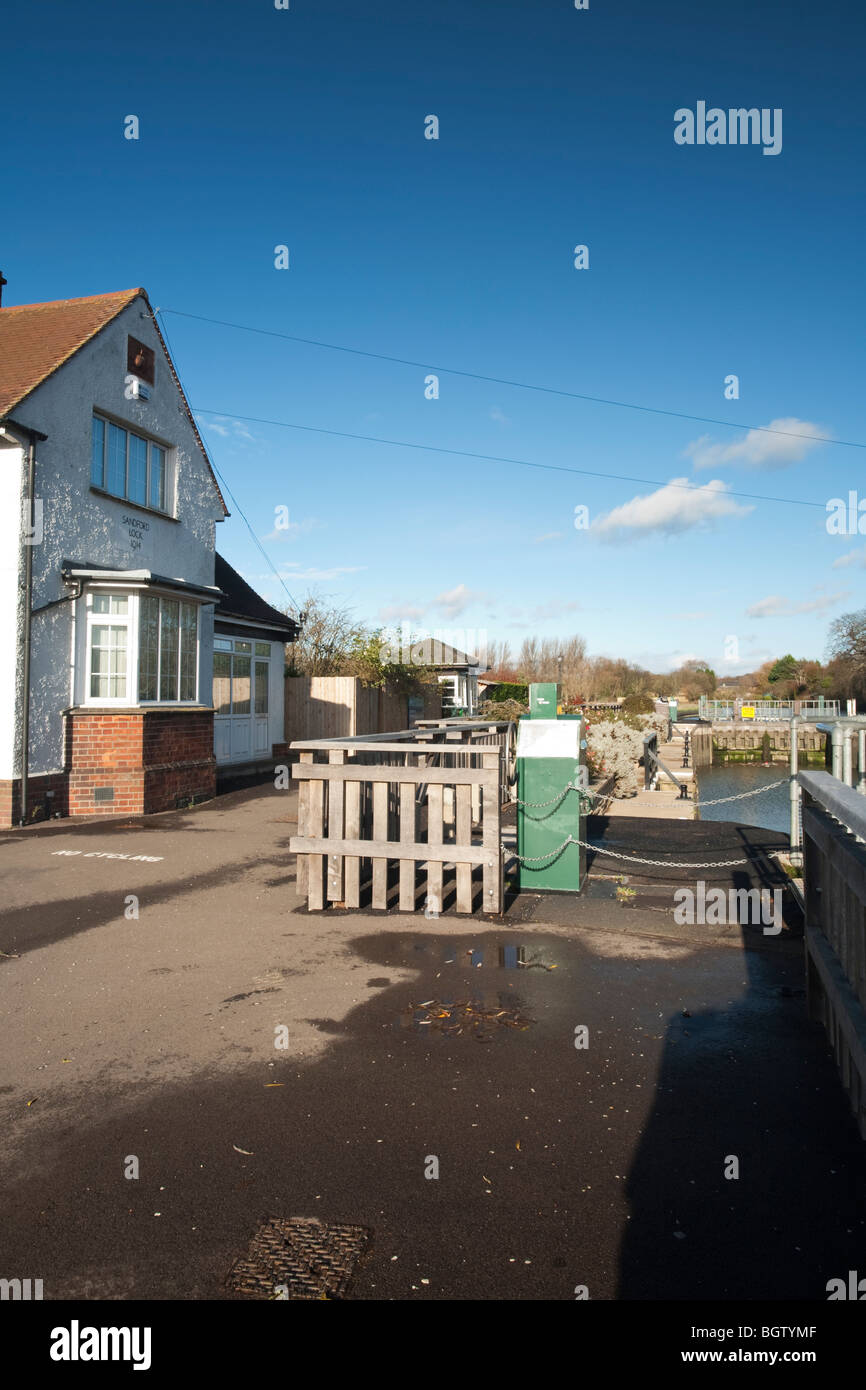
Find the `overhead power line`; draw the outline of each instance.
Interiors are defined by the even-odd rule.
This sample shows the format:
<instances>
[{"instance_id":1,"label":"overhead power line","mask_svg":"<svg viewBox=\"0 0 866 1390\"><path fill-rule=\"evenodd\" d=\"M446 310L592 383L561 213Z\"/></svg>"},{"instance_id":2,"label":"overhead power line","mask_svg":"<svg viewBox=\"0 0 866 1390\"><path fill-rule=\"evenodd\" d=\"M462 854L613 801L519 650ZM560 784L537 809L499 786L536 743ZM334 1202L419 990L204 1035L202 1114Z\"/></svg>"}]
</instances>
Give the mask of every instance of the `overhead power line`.
<instances>
[{"instance_id":1,"label":"overhead power line","mask_svg":"<svg viewBox=\"0 0 866 1390\"><path fill-rule=\"evenodd\" d=\"M826 443L844 447L866 449L866 443L754 425L622 401L567 390L488 375L395 356L208 317L170 308L162 308L156 311L232 329L405 366L410 366L438 374L443 374L603 405L646 413L651 413L687 421L805 440L814 443Z\"/></svg>"},{"instance_id":2,"label":"overhead power line","mask_svg":"<svg viewBox=\"0 0 866 1390\"><path fill-rule=\"evenodd\" d=\"M710 490L717 496L746 498L751 500L817 508L826 512L826 503L801 499L754 494L731 490L708 489L707 485L693 485L689 483L663 482L639 477L576 468L548 463L490 455L407 441L384 438L289 422L242 415L226 409L215 410L201 407L193 407L195 415L210 415L268 426L315 433L358 441L438 453L458 457L565 473L581 476L629 482L658 488L675 487L692 493L703 490Z\"/></svg>"},{"instance_id":3,"label":"overhead power line","mask_svg":"<svg viewBox=\"0 0 866 1390\"><path fill-rule=\"evenodd\" d=\"M251 524L224 477L214 461L212 447L208 443L208 450L211 464L220 482L228 494L236 510L243 520L256 547L282 587L292 607L296 613L300 613L300 607L288 590L277 568L264 549ZM166 327L163 321L161 328L177 373L177 358L171 345ZM155 316L159 316L163 312L159 309L155 309ZM182 390L187 394L181 381Z\"/></svg>"}]
</instances>

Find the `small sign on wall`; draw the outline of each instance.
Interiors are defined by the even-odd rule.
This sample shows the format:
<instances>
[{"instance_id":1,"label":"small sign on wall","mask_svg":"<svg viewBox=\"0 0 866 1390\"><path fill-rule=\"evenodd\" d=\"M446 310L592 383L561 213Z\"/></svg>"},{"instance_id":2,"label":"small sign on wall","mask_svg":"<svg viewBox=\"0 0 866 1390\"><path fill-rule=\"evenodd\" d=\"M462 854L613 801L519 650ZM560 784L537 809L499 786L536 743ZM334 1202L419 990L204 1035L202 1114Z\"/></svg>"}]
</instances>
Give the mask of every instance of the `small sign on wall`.
<instances>
[{"instance_id":1,"label":"small sign on wall","mask_svg":"<svg viewBox=\"0 0 866 1390\"><path fill-rule=\"evenodd\" d=\"M755 707L744 705L741 709L741 717L744 719L755 719Z\"/></svg>"},{"instance_id":2,"label":"small sign on wall","mask_svg":"<svg viewBox=\"0 0 866 1390\"><path fill-rule=\"evenodd\" d=\"M152 526L150 521L125 512L120 519L120 540L122 547L129 555L133 567L140 567L145 561L149 562L152 557Z\"/></svg>"}]
</instances>

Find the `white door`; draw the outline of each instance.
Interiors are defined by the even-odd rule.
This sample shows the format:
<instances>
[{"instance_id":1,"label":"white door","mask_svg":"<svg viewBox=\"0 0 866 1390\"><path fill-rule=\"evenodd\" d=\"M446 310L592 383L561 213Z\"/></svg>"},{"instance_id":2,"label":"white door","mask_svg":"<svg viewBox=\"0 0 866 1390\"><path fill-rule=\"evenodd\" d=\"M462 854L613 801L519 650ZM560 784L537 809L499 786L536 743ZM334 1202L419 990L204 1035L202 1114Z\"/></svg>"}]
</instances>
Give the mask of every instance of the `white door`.
<instances>
[{"instance_id":1,"label":"white door","mask_svg":"<svg viewBox=\"0 0 866 1390\"><path fill-rule=\"evenodd\" d=\"M213 689L215 755L218 764L243 762L270 752L268 707L270 643L216 637L214 643Z\"/></svg>"}]
</instances>

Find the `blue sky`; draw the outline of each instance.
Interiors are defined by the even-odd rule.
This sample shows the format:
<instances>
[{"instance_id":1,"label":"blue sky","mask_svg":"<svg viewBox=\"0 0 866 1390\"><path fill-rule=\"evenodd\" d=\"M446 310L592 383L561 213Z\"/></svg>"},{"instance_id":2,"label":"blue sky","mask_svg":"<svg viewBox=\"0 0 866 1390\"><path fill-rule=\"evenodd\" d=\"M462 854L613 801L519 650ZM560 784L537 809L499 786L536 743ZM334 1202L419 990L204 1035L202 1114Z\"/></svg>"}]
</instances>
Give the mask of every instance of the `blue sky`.
<instances>
[{"instance_id":1,"label":"blue sky","mask_svg":"<svg viewBox=\"0 0 866 1390\"><path fill-rule=\"evenodd\" d=\"M349 0L293 0L287 12L264 0L152 2L145 7L49 1L6 17L2 106L7 192L3 260L6 304L49 300L144 285L159 308L182 378L217 465L294 598L314 588L366 619L498 639L583 634L590 650L663 668L696 654L721 671L745 670L784 651L821 656L831 618L864 605L866 535L828 535L825 502L866 486L863 449L743 431L736 423L864 443L862 17L853 2L694 5L693 0L593 0L584 12L566 0L402 0L361 7ZM676 145L674 111L706 105L783 110L783 149L771 157L755 145ZM715 426L440 373L439 399L424 399L424 376L439 366L724 421ZM234 508L217 547L274 603L286 599ZM588 471L593 477L329 436L321 428ZM202 322L200 316L430 364L409 367ZM589 270L574 269L575 245L589 246ZM140 118L139 140L123 138L126 115ZM424 139L425 116L439 117L439 140ZM275 269L275 246L289 246L289 270ZM739 400L724 399L727 375L739 376ZM574 529L575 506L588 508L589 530ZM275 529L277 507L289 507L289 529ZM728 637L737 638L739 662L724 657Z\"/></svg>"}]
</instances>

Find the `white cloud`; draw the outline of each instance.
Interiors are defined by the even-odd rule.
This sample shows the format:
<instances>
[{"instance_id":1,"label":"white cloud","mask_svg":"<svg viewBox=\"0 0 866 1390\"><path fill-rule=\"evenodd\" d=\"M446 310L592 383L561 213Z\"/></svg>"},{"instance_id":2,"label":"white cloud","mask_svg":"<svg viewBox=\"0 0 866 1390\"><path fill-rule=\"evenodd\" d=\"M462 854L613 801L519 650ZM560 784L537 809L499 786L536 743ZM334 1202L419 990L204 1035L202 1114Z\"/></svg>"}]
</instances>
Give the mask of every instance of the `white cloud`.
<instances>
[{"instance_id":1,"label":"white cloud","mask_svg":"<svg viewBox=\"0 0 866 1390\"><path fill-rule=\"evenodd\" d=\"M713 480L699 486L684 478L677 478L653 493L633 499L596 520L589 529L605 539L620 539L630 534L676 534L727 516L745 516L754 508L742 505L726 495L727 484L720 480Z\"/></svg>"},{"instance_id":2,"label":"white cloud","mask_svg":"<svg viewBox=\"0 0 866 1390\"><path fill-rule=\"evenodd\" d=\"M707 434L689 444L684 451L684 456L692 458L695 468L700 470L733 464L755 469L779 469L802 460L817 443L817 437L826 435L826 431L814 424L792 417L773 419L767 429L776 433L755 429L749 430L744 436L729 444L714 443Z\"/></svg>"},{"instance_id":3,"label":"white cloud","mask_svg":"<svg viewBox=\"0 0 866 1390\"><path fill-rule=\"evenodd\" d=\"M512 424L512 421L498 406L492 408L489 413L489 418L494 422L509 426Z\"/></svg>"},{"instance_id":4,"label":"white cloud","mask_svg":"<svg viewBox=\"0 0 866 1390\"><path fill-rule=\"evenodd\" d=\"M343 575L356 573L366 569L366 566L336 566L326 569L320 569L313 567L305 569L300 569L300 562L290 562L280 565L280 573L285 577L292 580L307 580L312 581L331 580Z\"/></svg>"},{"instance_id":5,"label":"white cloud","mask_svg":"<svg viewBox=\"0 0 866 1390\"><path fill-rule=\"evenodd\" d=\"M866 548L858 550L854 550L834 561L832 568L837 569L854 566L862 568L866 568Z\"/></svg>"},{"instance_id":6,"label":"white cloud","mask_svg":"<svg viewBox=\"0 0 866 1390\"><path fill-rule=\"evenodd\" d=\"M582 605L576 600L552 600L543 604L539 604L529 609L528 614L530 620L536 622L546 619L544 618L565 616L571 613L582 611Z\"/></svg>"},{"instance_id":7,"label":"white cloud","mask_svg":"<svg viewBox=\"0 0 866 1390\"><path fill-rule=\"evenodd\" d=\"M532 544L540 544L548 541L562 538L563 533L558 531L551 531L553 532L544 533L533 538Z\"/></svg>"},{"instance_id":8,"label":"white cloud","mask_svg":"<svg viewBox=\"0 0 866 1390\"><path fill-rule=\"evenodd\" d=\"M689 611L687 612L673 612L669 615L672 619L680 621L697 621L709 619L712 615L707 611Z\"/></svg>"},{"instance_id":9,"label":"white cloud","mask_svg":"<svg viewBox=\"0 0 866 1390\"><path fill-rule=\"evenodd\" d=\"M426 610L425 608L411 605L391 605L379 609L379 617L382 622L409 622L421 620Z\"/></svg>"},{"instance_id":10,"label":"white cloud","mask_svg":"<svg viewBox=\"0 0 866 1390\"><path fill-rule=\"evenodd\" d=\"M196 421L202 433L215 433L221 436L241 439L245 441L254 442L254 436L248 429L245 422L228 417L196 417Z\"/></svg>"},{"instance_id":11,"label":"white cloud","mask_svg":"<svg viewBox=\"0 0 866 1390\"><path fill-rule=\"evenodd\" d=\"M820 596L814 599L795 603L791 599L777 595L769 596L748 607L745 614L749 617L759 619L770 617L789 616L811 612L821 611L849 596L847 590L835 594Z\"/></svg>"},{"instance_id":12,"label":"white cloud","mask_svg":"<svg viewBox=\"0 0 866 1390\"><path fill-rule=\"evenodd\" d=\"M402 621L417 621L428 614L437 612L454 619L474 603L487 601L489 596L481 591L473 591L462 583L449 590L443 592L428 600L415 600L387 605L379 610L380 619L385 622Z\"/></svg>"},{"instance_id":13,"label":"white cloud","mask_svg":"<svg viewBox=\"0 0 866 1390\"><path fill-rule=\"evenodd\" d=\"M275 528L262 539L266 541L280 541L291 540L302 534L306 534L322 525L316 518L306 518L298 522L289 521L286 527Z\"/></svg>"},{"instance_id":14,"label":"white cloud","mask_svg":"<svg viewBox=\"0 0 866 1390\"><path fill-rule=\"evenodd\" d=\"M442 612L450 618L456 617L463 612L475 601L484 598L483 594L472 591L461 583L451 590L443 592L432 599L430 606Z\"/></svg>"}]
</instances>

